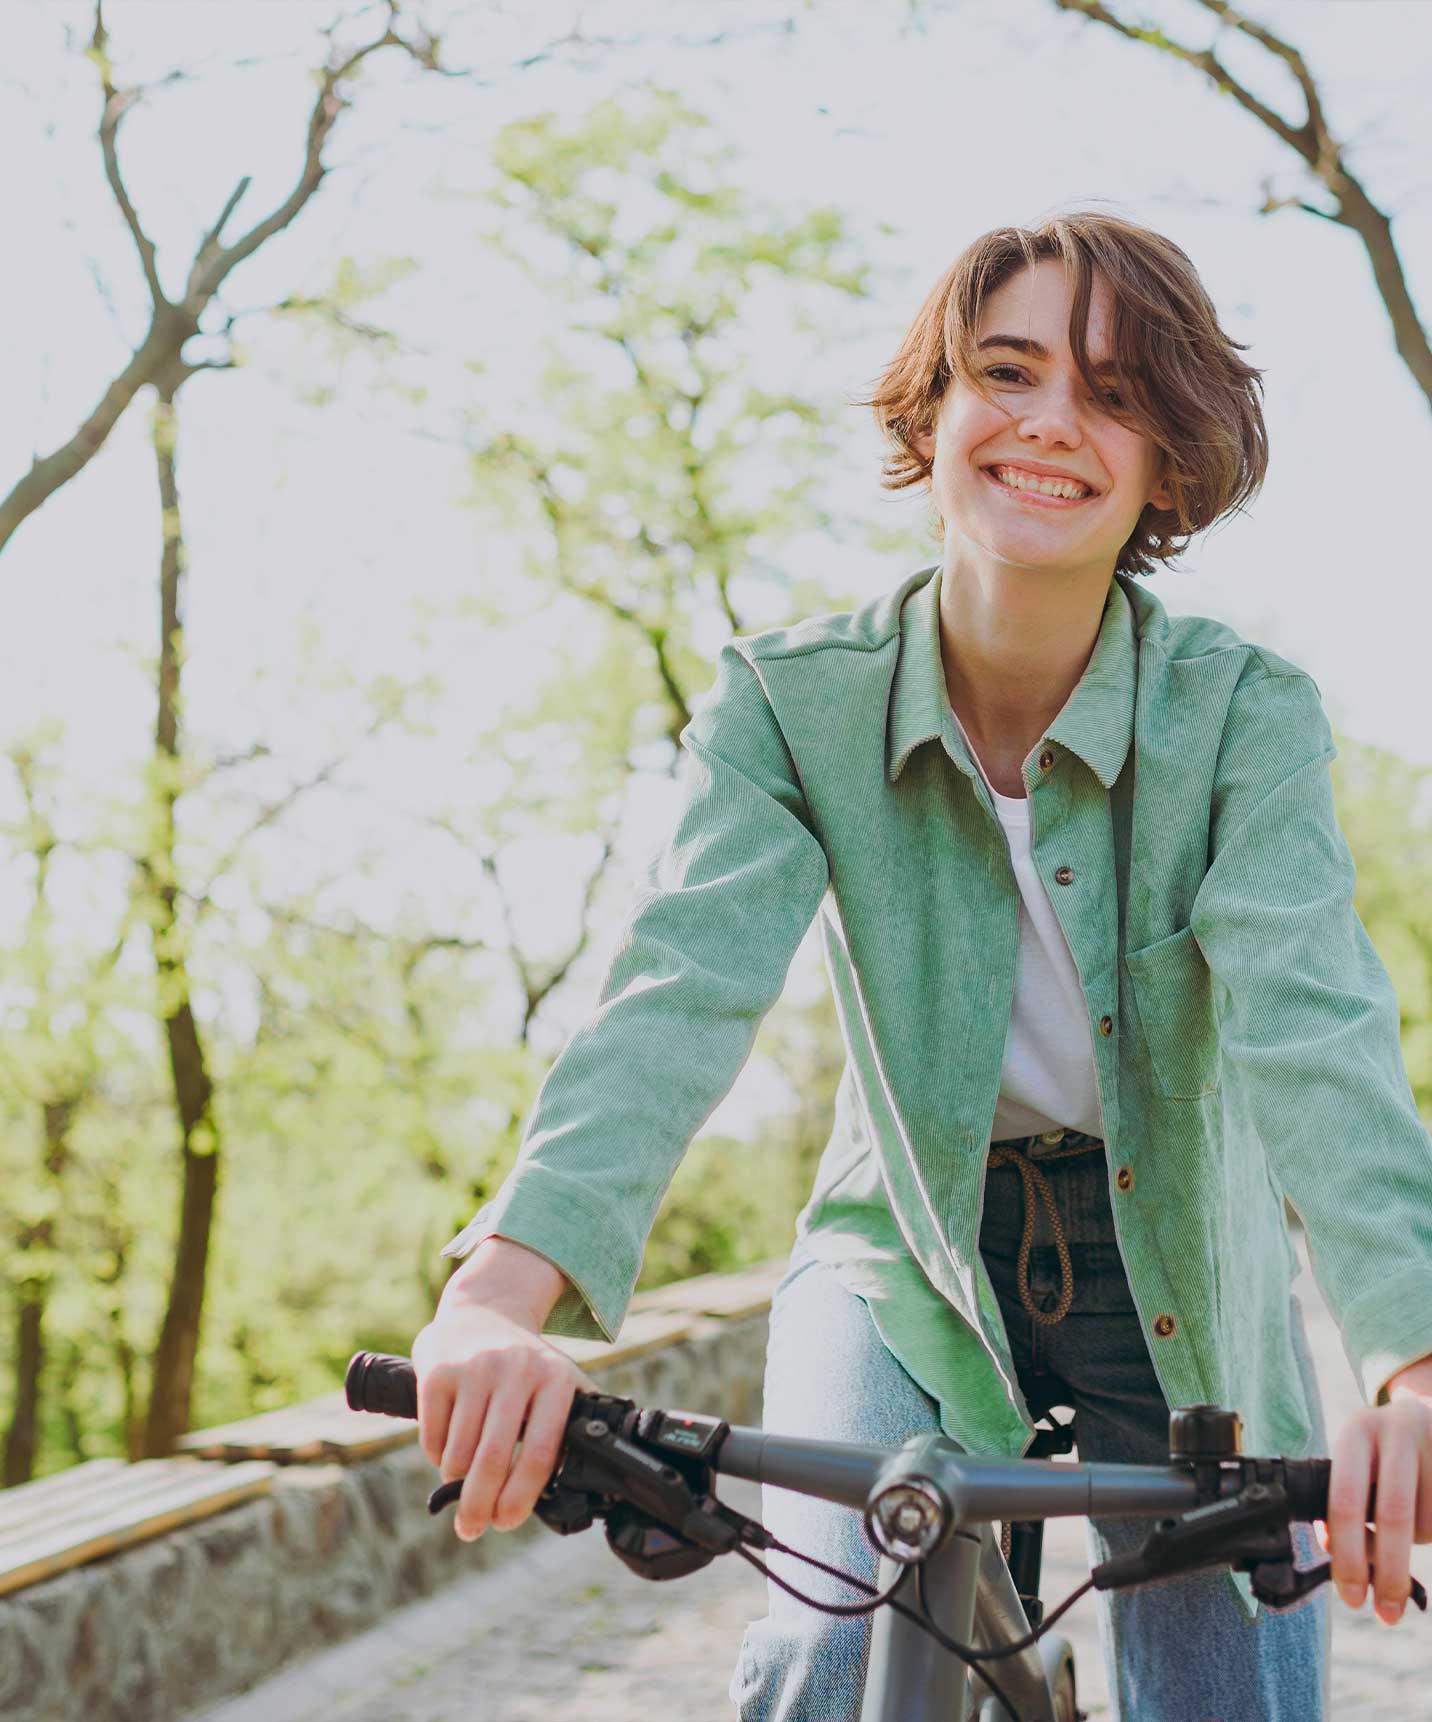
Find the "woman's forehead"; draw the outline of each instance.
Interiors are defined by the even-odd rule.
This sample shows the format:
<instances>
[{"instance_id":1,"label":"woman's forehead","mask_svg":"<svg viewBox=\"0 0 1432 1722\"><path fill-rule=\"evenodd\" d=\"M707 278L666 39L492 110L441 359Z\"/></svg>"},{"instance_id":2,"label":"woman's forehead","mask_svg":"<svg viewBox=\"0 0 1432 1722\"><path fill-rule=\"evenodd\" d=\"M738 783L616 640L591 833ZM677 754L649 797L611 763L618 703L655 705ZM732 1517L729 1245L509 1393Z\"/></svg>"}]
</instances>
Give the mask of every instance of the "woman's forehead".
<instances>
[{"instance_id":1,"label":"woman's forehead","mask_svg":"<svg viewBox=\"0 0 1432 1722\"><path fill-rule=\"evenodd\" d=\"M1013 333L1024 339L1034 339L1047 348L1066 345L1075 286L1074 279L1056 259L1042 259L1031 266L1022 266L983 299L976 333L982 343L995 333ZM1112 294L1108 283L1101 273L1094 270L1085 327L1086 343L1092 354L1100 352L1112 313Z\"/></svg>"}]
</instances>

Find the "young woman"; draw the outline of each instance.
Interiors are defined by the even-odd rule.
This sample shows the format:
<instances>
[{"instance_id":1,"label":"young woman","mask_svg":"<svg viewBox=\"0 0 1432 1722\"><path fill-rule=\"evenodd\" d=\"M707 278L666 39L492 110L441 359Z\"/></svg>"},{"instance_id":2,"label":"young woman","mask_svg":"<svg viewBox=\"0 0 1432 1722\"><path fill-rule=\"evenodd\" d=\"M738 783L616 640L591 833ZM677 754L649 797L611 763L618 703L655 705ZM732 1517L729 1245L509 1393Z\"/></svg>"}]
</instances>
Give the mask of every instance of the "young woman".
<instances>
[{"instance_id":1,"label":"young woman","mask_svg":"<svg viewBox=\"0 0 1432 1722\"><path fill-rule=\"evenodd\" d=\"M540 1333L615 1334L659 1203L685 1147L735 1078L804 932L818 912L847 1054L832 1134L771 1312L764 1421L773 1430L892 1444L937 1427L970 1452L1020 1454L1051 1403L1077 1408L1081 1459L1161 1462L1170 1406L1211 1399L1241 1410L1247 1451L1326 1451L1284 1219L1285 1193L1304 1218L1312 1261L1368 1400L1334 1453L1329 1542L1344 1599L1360 1604L1375 1559L1378 1613L1395 1620L1408 1596L1410 1542L1432 1540L1432 1150L1400 1059L1398 1000L1352 906L1353 866L1332 808L1330 731L1310 677L1214 620L1172 616L1137 582L1259 489L1267 459L1257 371L1240 360L1187 256L1164 236L1102 213L987 233L962 254L926 300L870 401L892 446L887 485L930 484L942 554L869 605L729 643L711 694L683 736L685 804L623 934L596 1012L548 1072L513 1173L447 1252L471 1252L415 1344L423 1447L446 1479L465 1475L459 1534L524 1520L550 1470L579 1373ZM1328 1592L1281 1616L1256 1607L1245 1575L1205 1574L1097 1599L1117 1714L1143 1722L1307 1722L1326 1713ZM742 1717L833 1722L859 1715L870 1621L824 1616L772 1587L769 1614L749 1626L730 1691ZM854 1513L771 1489L762 1513L783 1541L869 1580L877 1563ZM1094 1559L1129 1546L1141 1528L1110 1520L1090 1526ZM853 1593L812 1568L777 1562L781 1575L834 1601ZM1375 1539L1363 1527L1371 1477L1378 1485Z\"/></svg>"}]
</instances>

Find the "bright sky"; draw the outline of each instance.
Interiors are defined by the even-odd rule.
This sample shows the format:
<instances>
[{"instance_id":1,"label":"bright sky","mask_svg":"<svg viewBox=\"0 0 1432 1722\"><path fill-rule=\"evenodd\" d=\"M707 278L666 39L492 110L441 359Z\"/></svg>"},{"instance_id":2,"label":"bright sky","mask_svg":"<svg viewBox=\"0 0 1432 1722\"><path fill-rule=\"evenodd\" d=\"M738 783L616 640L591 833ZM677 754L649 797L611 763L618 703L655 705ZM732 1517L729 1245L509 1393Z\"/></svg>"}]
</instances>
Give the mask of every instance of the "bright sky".
<instances>
[{"instance_id":1,"label":"bright sky","mask_svg":"<svg viewBox=\"0 0 1432 1722\"><path fill-rule=\"evenodd\" d=\"M872 558L832 544L802 552L863 592L884 590L925 560L918 502L881 493L874 430L843 403L883 364L934 278L978 232L1093 198L1165 231L1190 254L1248 360L1265 369L1272 469L1252 511L1195 545L1187 572L1156 575L1152 587L1172 610L1215 614L1309 668L1339 729L1432 763L1428 677L1431 561L1418 523L1432 459L1432 416L1399 360L1360 244L1349 231L1292 210L1260 218L1261 182L1320 201L1285 149L1195 73L1036 0L926 5L918 28L896 0L825 0L808 7L594 4L581 14L591 34L663 26L667 41L603 51L592 70L549 64L478 85L424 77L396 54L375 61L334 137L335 174L292 230L232 278L226 303L236 311L325 285L336 257L415 256L423 266L378 311L428 349L411 367L453 411L468 398L471 358L516 381L535 350L527 297L477 242L478 212L464 196L488 183L484 141L506 119L549 107L576 116L600 96L649 78L678 89L730 138L732 170L781 207L836 202L867 240L878 289L804 382L850 422L845 507L910 527L911 555ZM502 564L459 500L461 464L452 448L412 435L413 416L366 394L361 365L325 379L320 355L250 324L252 369L200 378L186 391L181 475L190 535L194 728L220 745L245 746L258 726L298 761L325 758L324 724L296 718L316 683L292 646L300 618L311 619L318 665L407 674L436 666L454 687L456 729L530 678L532 660L494 659L473 629L414 631L413 599L435 606L478 589ZM0 423L0 488L71 432L143 330L139 269L102 177L94 71L62 35L88 36L87 6L30 0L7 19L10 70L0 88L0 147L12 165L0 194L10 267L0 278L9 406ZM87 471L26 524L6 550L0 610L10 648L0 686L0 745L43 716L64 717L75 779L102 797L149 744L156 523L142 402ZM201 230L245 173L254 176L231 236L288 191L300 154L318 33L334 9L287 0L111 0L105 11L122 84L196 67L127 117L121 137L127 179L173 290ZM1251 13L1300 45L1373 198L1389 211L1413 294L1432 297L1432 7L1419 0L1250 0ZM450 63L498 68L556 33L572 8L437 7ZM1294 87L1251 43L1219 48L1264 97L1297 117ZM1176 36L1207 43L1215 22L1194 0L1148 0L1138 11ZM372 831L415 756L372 758ZM427 741L418 770L436 794L454 743L446 727ZM333 408L306 407L297 390L329 379L340 389ZM778 371L779 333L753 328L753 352ZM400 865L451 869L454 857L414 845ZM721 26L731 39L718 48L691 44Z\"/></svg>"}]
</instances>

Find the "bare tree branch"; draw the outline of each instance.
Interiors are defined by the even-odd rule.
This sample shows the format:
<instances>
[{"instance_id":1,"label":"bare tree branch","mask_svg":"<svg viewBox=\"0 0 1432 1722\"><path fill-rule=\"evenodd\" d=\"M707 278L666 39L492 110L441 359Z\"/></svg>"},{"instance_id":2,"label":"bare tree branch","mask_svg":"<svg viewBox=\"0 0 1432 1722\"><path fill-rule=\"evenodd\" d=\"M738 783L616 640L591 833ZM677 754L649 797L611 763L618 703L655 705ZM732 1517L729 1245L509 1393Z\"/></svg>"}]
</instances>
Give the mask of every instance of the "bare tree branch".
<instances>
[{"instance_id":1,"label":"bare tree branch","mask_svg":"<svg viewBox=\"0 0 1432 1722\"><path fill-rule=\"evenodd\" d=\"M591 931L590 913L597 889L614 853L615 833L609 824L601 831L601 851L585 888L578 936L564 957L539 975L522 951L517 935L511 904L500 882L494 855L481 856L480 866L493 886L508 943L508 950L525 999L519 1039L526 1046L536 1012L555 987L563 980L589 943Z\"/></svg>"},{"instance_id":2,"label":"bare tree branch","mask_svg":"<svg viewBox=\"0 0 1432 1722\"><path fill-rule=\"evenodd\" d=\"M94 29L90 45L90 57L99 69L104 98L99 133L106 175L119 208L134 241L156 311L167 304L157 271L156 248L145 232L123 180L117 153L117 135L120 121L133 105L142 98L142 89L118 91L113 83L111 62L107 52L108 34L104 24L102 0L96 0Z\"/></svg>"},{"instance_id":3,"label":"bare tree branch","mask_svg":"<svg viewBox=\"0 0 1432 1722\"><path fill-rule=\"evenodd\" d=\"M234 839L211 871L203 888L191 897L201 912L210 906L213 887L233 866L248 843L262 831L277 823L294 804L314 789L331 784L339 771L349 763L365 742L373 738L397 713L384 709L375 715L350 745L308 777L294 784L262 808L249 825ZM269 750L260 744L246 757L255 757Z\"/></svg>"},{"instance_id":4,"label":"bare tree branch","mask_svg":"<svg viewBox=\"0 0 1432 1722\"><path fill-rule=\"evenodd\" d=\"M597 862L589 876L583 898L579 935L565 958L549 970L545 980L528 992L528 1009L524 1024L524 1041L532 1017L549 994L566 976L575 962L588 947L591 931L591 911L598 887L605 874L614 852L614 832L609 826L603 830L601 851Z\"/></svg>"},{"instance_id":5,"label":"bare tree branch","mask_svg":"<svg viewBox=\"0 0 1432 1722\"><path fill-rule=\"evenodd\" d=\"M151 301L151 321L144 339L67 442L33 462L0 501L0 554L20 525L95 456L138 391L163 376L173 380L179 356L224 280L268 240L291 224L319 189L329 172L322 153L342 113L351 105L345 91L368 57L391 48L403 52L426 73L465 80L473 88L493 87L505 76L545 63L562 49L608 50L631 48L659 38L681 48L702 49L724 44L734 32L722 30L699 38L640 31L626 36L590 36L575 27L484 77L471 67L454 67L443 61L441 38L417 22L403 21L400 0L387 0L384 28L371 40L351 50L337 46L338 22L322 31L329 47L308 124L302 159L293 186L283 201L228 247L220 237L251 184L249 176L241 178L198 243L177 302L165 296L158 273L156 247L143 226L119 165L118 134L125 115L146 93L145 88L121 89L115 84L101 0L95 0L95 24L86 50L99 69L103 99L99 133L109 185L136 247ZM794 19L785 16L743 30L744 36L793 33ZM155 88L192 75L177 69L147 88ZM251 57L233 64L261 64L261 58ZM228 368L216 361L194 369Z\"/></svg>"},{"instance_id":6,"label":"bare tree branch","mask_svg":"<svg viewBox=\"0 0 1432 1722\"><path fill-rule=\"evenodd\" d=\"M303 160L289 196L231 246L222 246L219 236L251 183L246 175L226 199L212 227L203 234L189 269L183 294L176 303L165 295L158 272L156 246L146 233L124 179L118 157L118 133L124 117L143 96L143 88L121 90L115 85L101 0L96 0L95 23L88 54L99 70L103 99L99 135L107 179L138 253L151 301L150 325L140 345L69 440L46 456L37 457L0 503L0 552L24 520L93 459L134 397L143 386L185 380L180 356L185 342L199 331L200 320L225 278L268 239L289 225L318 190L326 171L321 153L341 113L350 105L343 92L359 66L371 55L389 47L400 49L426 70L437 70L437 40L419 27L407 38L392 27L398 14L397 0L389 0L387 27L374 39L347 53L331 47L309 121ZM205 363L192 369L227 368L221 363ZM175 72L159 82L169 82L184 74Z\"/></svg>"},{"instance_id":7,"label":"bare tree branch","mask_svg":"<svg viewBox=\"0 0 1432 1722\"><path fill-rule=\"evenodd\" d=\"M1257 42L1288 68L1300 89L1306 111L1301 123L1290 121L1256 97L1218 58L1212 48L1200 50L1173 40L1164 31L1130 24L1099 0L1052 0L1057 9L1078 14L1133 41L1143 42L1202 72L1292 150L1335 199L1332 209L1320 209L1302 198L1274 197L1266 180L1260 213L1269 214L1290 206L1353 230L1360 237L1370 261L1378 289L1392 325L1397 352L1432 407L1432 345L1417 313L1391 230L1391 218L1377 207L1348 164L1346 153L1329 128L1321 95L1301 53L1274 32L1237 12L1226 0L1197 0L1225 24Z\"/></svg>"}]
</instances>

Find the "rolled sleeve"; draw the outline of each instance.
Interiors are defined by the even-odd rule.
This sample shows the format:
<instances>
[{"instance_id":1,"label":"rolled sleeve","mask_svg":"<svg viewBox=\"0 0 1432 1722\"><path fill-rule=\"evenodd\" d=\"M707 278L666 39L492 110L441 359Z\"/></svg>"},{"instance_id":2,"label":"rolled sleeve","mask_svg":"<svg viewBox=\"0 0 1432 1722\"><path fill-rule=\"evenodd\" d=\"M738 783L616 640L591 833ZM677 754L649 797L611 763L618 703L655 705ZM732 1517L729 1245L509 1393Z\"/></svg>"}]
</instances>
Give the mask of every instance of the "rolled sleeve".
<instances>
[{"instance_id":1,"label":"rolled sleeve","mask_svg":"<svg viewBox=\"0 0 1432 1722\"><path fill-rule=\"evenodd\" d=\"M682 733L681 798L674 828L651 864L620 937L593 1015L572 1037L545 1075L515 1165L494 1198L443 1250L444 1255L465 1255L485 1236L498 1234L532 1249L558 1268L570 1282L544 1327L549 1332L612 1340L631 1296L655 1214L689 1143L731 1087L750 1053L760 1021L780 996L793 956L829 884L825 851L814 833L793 763L750 658L737 640L721 650L715 685Z\"/></svg>"},{"instance_id":2,"label":"rolled sleeve","mask_svg":"<svg viewBox=\"0 0 1432 1722\"><path fill-rule=\"evenodd\" d=\"M1401 1051L1399 1003L1393 985L1353 906L1355 864L1336 818L1328 765L1337 753L1315 684L1303 674L1267 674L1244 685L1234 696L1215 789L1212 858L1194 902L1190 925L1212 973L1228 1114L1252 1123L1275 1177L1304 1220L1312 1270L1340 1327L1343 1345L1368 1402L1379 1400L1389 1375L1432 1351L1432 1140L1416 1109Z\"/></svg>"}]
</instances>

